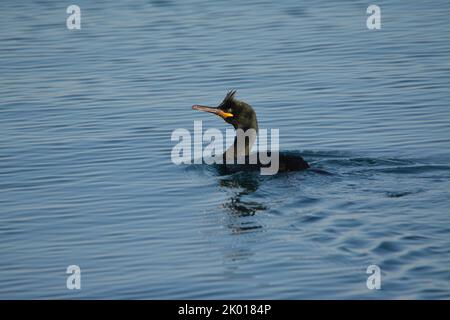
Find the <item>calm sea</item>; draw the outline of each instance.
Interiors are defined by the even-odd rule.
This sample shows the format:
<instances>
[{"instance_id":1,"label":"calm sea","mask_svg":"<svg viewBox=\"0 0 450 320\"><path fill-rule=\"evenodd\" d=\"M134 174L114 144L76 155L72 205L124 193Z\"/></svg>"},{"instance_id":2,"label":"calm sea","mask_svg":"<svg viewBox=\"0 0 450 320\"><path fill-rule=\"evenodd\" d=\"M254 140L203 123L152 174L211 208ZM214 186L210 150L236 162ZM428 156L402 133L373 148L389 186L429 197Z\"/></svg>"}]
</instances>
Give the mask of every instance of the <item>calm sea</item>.
<instances>
[{"instance_id":1,"label":"calm sea","mask_svg":"<svg viewBox=\"0 0 450 320\"><path fill-rule=\"evenodd\" d=\"M381 9L381 30L366 29L368 1L177 1L173 0L97 1L2 1L0 10L0 298L40 299L57 298L213 299L217 298L268 299L379 299L383 298L450 299L450 3L446 0L416 1L376 1ZM218 104L229 89L237 89L237 97L251 104L257 112L260 128L279 128L281 149L299 152L315 167L328 171L330 176L308 171L265 177L251 172L222 175L208 165L176 166L171 162L171 132L178 128L193 129L194 120L202 120L204 129L229 127L219 118L191 110L191 104ZM70 264L81 267L81 291L66 289L66 269ZM81 30L66 29L66 7L76 3L81 9ZM381 290L369 290L366 285L368 265L378 265L381 270Z\"/></svg>"}]
</instances>

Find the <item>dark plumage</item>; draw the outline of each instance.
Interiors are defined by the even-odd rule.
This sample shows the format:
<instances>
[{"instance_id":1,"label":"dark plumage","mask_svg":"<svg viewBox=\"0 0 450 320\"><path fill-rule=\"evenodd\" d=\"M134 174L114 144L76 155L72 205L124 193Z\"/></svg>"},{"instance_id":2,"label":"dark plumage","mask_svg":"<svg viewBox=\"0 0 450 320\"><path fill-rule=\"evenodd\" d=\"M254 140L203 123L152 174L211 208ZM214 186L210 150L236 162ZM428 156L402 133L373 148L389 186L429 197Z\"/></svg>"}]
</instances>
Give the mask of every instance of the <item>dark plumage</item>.
<instances>
[{"instance_id":1,"label":"dark plumage","mask_svg":"<svg viewBox=\"0 0 450 320\"><path fill-rule=\"evenodd\" d=\"M249 164L250 151L258 130L258 124L256 114L253 108L248 104L235 98L236 91L233 90L228 92L222 102L216 107L210 107L198 105L194 105L192 109L213 113L223 118L226 122L231 124L236 129L241 129L245 132L250 129L253 129L247 132L255 132L245 139L245 148L238 149L236 136L234 143L223 155L225 162L228 163L227 159L235 160L242 157L246 158L245 165L231 165L230 168L232 171L239 170L250 170L263 167L271 166L263 164L260 160L261 153L257 154L257 164ZM279 152L279 172L288 171L295 171L308 169L310 166L301 156L294 154L283 153ZM241 130L238 130L238 135Z\"/></svg>"}]
</instances>

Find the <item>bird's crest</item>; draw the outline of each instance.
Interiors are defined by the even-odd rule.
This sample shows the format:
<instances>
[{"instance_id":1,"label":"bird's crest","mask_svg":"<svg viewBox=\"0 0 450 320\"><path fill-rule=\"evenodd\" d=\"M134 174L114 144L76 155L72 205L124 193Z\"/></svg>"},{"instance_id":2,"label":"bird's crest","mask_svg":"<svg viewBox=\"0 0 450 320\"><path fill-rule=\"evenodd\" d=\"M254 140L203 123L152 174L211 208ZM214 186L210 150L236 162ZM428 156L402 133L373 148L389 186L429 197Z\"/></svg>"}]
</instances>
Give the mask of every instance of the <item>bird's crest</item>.
<instances>
[{"instance_id":1,"label":"bird's crest","mask_svg":"<svg viewBox=\"0 0 450 320\"><path fill-rule=\"evenodd\" d=\"M221 104L222 105L227 105L232 102L233 102L236 91L237 90L230 90L226 95Z\"/></svg>"}]
</instances>

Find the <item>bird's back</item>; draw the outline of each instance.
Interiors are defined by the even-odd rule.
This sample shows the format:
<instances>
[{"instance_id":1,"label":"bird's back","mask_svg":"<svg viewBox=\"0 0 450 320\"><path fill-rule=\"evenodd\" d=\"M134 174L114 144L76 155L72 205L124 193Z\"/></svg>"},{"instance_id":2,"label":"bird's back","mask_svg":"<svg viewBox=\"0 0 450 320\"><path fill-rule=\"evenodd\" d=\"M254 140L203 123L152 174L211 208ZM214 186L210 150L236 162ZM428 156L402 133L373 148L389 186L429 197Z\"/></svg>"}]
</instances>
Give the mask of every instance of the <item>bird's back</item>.
<instances>
[{"instance_id":1,"label":"bird's back","mask_svg":"<svg viewBox=\"0 0 450 320\"><path fill-rule=\"evenodd\" d=\"M226 171L231 172L246 171L259 170L262 168L267 168L271 167L274 155L270 152L261 152L248 156L236 158L233 163L226 162L223 166ZM278 157L278 172L297 171L305 170L311 167L309 165L299 154L279 152ZM255 160L255 155L257 157Z\"/></svg>"}]
</instances>

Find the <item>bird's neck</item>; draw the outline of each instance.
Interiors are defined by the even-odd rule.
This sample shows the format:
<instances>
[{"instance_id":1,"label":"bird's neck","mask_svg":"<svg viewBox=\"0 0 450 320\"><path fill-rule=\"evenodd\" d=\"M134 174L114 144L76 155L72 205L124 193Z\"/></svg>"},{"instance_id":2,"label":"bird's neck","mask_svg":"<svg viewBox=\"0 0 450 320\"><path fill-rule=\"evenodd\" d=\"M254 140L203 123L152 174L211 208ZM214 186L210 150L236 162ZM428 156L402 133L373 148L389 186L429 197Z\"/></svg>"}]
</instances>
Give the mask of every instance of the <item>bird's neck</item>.
<instances>
[{"instance_id":1,"label":"bird's neck","mask_svg":"<svg viewBox=\"0 0 450 320\"><path fill-rule=\"evenodd\" d=\"M256 124L248 128L236 128L236 136L233 144L228 148L224 154L224 157L226 161L235 159L239 157L244 157L250 155L252 147L256 140L258 131L258 125Z\"/></svg>"}]
</instances>

